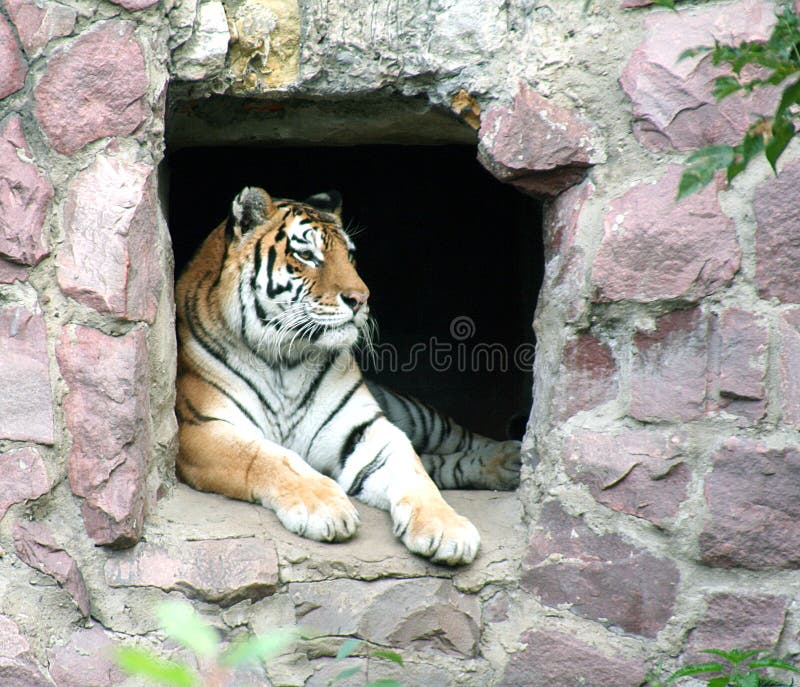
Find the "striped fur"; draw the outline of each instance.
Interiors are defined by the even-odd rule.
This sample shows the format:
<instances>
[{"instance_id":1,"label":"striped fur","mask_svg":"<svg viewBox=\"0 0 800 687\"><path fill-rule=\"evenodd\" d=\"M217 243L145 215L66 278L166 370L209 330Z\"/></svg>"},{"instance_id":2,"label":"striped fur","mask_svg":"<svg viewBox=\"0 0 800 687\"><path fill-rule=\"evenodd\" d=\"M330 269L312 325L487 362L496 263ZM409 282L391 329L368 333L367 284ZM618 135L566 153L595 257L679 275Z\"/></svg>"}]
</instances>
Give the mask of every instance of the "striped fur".
<instances>
[{"instance_id":1,"label":"striped fur","mask_svg":"<svg viewBox=\"0 0 800 687\"><path fill-rule=\"evenodd\" d=\"M179 343L179 361L176 410L180 425L179 476L195 488L262 503L273 510L290 531L320 541L346 540L356 532L360 518L348 495L391 512L395 533L412 552L452 565L473 561L479 546L478 530L444 501L437 488L465 487L511 489L518 483L519 443L497 442L473 434L419 402L364 380L351 351L368 324L368 291L353 265L353 244L341 227L338 194L318 194L304 203L273 199L262 189L246 188L233 200L230 217L209 235L176 285Z\"/></svg>"}]
</instances>

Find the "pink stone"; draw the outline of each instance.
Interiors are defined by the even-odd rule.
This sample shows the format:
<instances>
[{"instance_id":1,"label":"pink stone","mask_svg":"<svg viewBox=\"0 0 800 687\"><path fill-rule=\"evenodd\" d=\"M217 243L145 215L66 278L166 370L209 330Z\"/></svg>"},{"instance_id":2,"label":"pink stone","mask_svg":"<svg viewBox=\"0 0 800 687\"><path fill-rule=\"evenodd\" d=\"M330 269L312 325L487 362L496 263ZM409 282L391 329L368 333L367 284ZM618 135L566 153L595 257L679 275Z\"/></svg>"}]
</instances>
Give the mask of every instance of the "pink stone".
<instances>
[{"instance_id":1,"label":"pink stone","mask_svg":"<svg viewBox=\"0 0 800 687\"><path fill-rule=\"evenodd\" d=\"M712 658L707 654L699 654L700 650L712 648L726 650L737 649L774 649L778 642L785 622L788 603L786 598L774 596L750 596L741 594L719 593L708 598L706 613L690 633L687 649L692 660L707 661Z\"/></svg>"},{"instance_id":2,"label":"pink stone","mask_svg":"<svg viewBox=\"0 0 800 687\"><path fill-rule=\"evenodd\" d=\"M133 544L140 538L147 501L145 486L151 440L150 427L149 376L145 332L138 328L123 336L110 336L88 327L70 325L63 331L56 350L57 360L68 389L64 404L66 424L73 439L69 459L69 476L73 494L84 498L83 514L88 533L96 543L121 547Z\"/></svg>"},{"instance_id":3,"label":"pink stone","mask_svg":"<svg viewBox=\"0 0 800 687\"><path fill-rule=\"evenodd\" d=\"M52 400L45 323L43 316L33 313L21 306L0 307L0 387L3 391L0 395L0 438L52 444L54 440L53 404Z\"/></svg>"},{"instance_id":4,"label":"pink stone","mask_svg":"<svg viewBox=\"0 0 800 687\"><path fill-rule=\"evenodd\" d=\"M141 46L134 36L134 23L113 20L75 40L68 48L56 54L48 62L47 71L35 89L36 116L54 148L63 154L72 154L89 142L108 136L122 136L132 133L144 120L147 114L147 106L144 97L148 83L143 52Z\"/></svg>"},{"instance_id":5,"label":"pink stone","mask_svg":"<svg viewBox=\"0 0 800 687\"><path fill-rule=\"evenodd\" d=\"M544 234L545 256L546 261L551 260L554 256L563 254L575 247L579 218L586 201L594 194L595 187L590 180L566 190L561 193L546 206L543 226Z\"/></svg>"},{"instance_id":6,"label":"pink stone","mask_svg":"<svg viewBox=\"0 0 800 687\"><path fill-rule=\"evenodd\" d=\"M783 303L800 303L800 282L797 278L797 266L800 262L800 203L792 202L800 185L800 161L786 165L778 176L769 180L757 188L753 204L757 221L756 238L756 282L760 295L764 298L776 298Z\"/></svg>"},{"instance_id":7,"label":"pink stone","mask_svg":"<svg viewBox=\"0 0 800 687\"><path fill-rule=\"evenodd\" d=\"M155 316L161 278L158 254L152 167L141 164L128 163L106 155L98 155L91 166L79 174L68 189L64 212L65 240L58 253L57 277L63 293L101 312L108 313L124 319L152 321Z\"/></svg>"},{"instance_id":8,"label":"pink stone","mask_svg":"<svg viewBox=\"0 0 800 687\"><path fill-rule=\"evenodd\" d=\"M574 636L547 629L526 632L520 639L523 649L512 654L500 683L500 687L531 687L535 686L560 687L575 687L579 685L590 687L637 687L645 681L646 666L636 658L626 658L613 651L604 651L594 642L587 644Z\"/></svg>"},{"instance_id":9,"label":"pink stone","mask_svg":"<svg viewBox=\"0 0 800 687\"><path fill-rule=\"evenodd\" d=\"M548 606L570 604L571 611L583 617L610 623L628 632L654 638L673 614L679 579L678 569L671 561L655 557L645 550L629 544L619 536L610 534L599 535L590 530L582 520L568 515L553 500L543 506L538 527L531 536L528 551L523 563L522 587L536 595Z\"/></svg>"},{"instance_id":10,"label":"pink stone","mask_svg":"<svg viewBox=\"0 0 800 687\"><path fill-rule=\"evenodd\" d=\"M29 643L21 633L16 623L7 616L0 615L0 685L11 687L52 687L51 683L46 680L34 663Z\"/></svg>"},{"instance_id":11,"label":"pink stone","mask_svg":"<svg viewBox=\"0 0 800 687\"><path fill-rule=\"evenodd\" d=\"M783 405L783 421L800 429L800 384L798 384L798 371L800 371L800 311L793 310L784 313L781 318L780 330L781 336L781 352L779 364Z\"/></svg>"},{"instance_id":12,"label":"pink stone","mask_svg":"<svg viewBox=\"0 0 800 687\"><path fill-rule=\"evenodd\" d=\"M643 421L663 420L670 421L686 421L703 416L707 390L708 330L708 320L699 308L671 312L657 319L655 332L638 332L634 338L635 353L630 376L631 391L630 416Z\"/></svg>"},{"instance_id":13,"label":"pink stone","mask_svg":"<svg viewBox=\"0 0 800 687\"><path fill-rule=\"evenodd\" d=\"M564 448L564 462L568 475L587 486L595 499L615 510L646 519L661 526L677 515L679 506L687 497L686 489L691 477L691 471L682 459L687 449L684 436L650 430L626 430L614 435L585 431L568 436Z\"/></svg>"},{"instance_id":14,"label":"pink stone","mask_svg":"<svg viewBox=\"0 0 800 687\"><path fill-rule=\"evenodd\" d=\"M12 28L2 15L0 15L0 100L21 89L24 85L27 68Z\"/></svg>"},{"instance_id":15,"label":"pink stone","mask_svg":"<svg viewBox=\"0 0 800 687\"><path fill-rule=\"evenodd\" d=\"M70 35L75 25L76 13L73 9L57 3L44 0L5 0L5 6L10 18L15 25L25 51L28 55L37 56L52 38Z\"/></svg>"},{"instance_id":16,"label":"pink stone","mask_svg":"<svg viewBox=\"0 0 800 687\"><path fill-rule=\"evenodd\" d=\"M774 110L777 94L776 88L758 89L754 95L744 98L735 95L716 102L712 94L714 78L729 71L712 65L710 56L698 57L677 61L683 50L700 46L712 46L716 40L726 44L735 44L745 40L765 40L770 34L775 21L775 5L763 0L741 0L737 2L700 9L694 8L676 12L656 12L645 15L645 39L633 52L622 73L621 84L633 103L634 133L641 143L652 150L689 150L712 144L736 144L753 119L753 113L768 114Z\"/></svg>"},{"instance_id":17,"label":"pink stone","mask_svg":"<svg viewBox=\"0 0 800 687\"><path fill-rule=\"evenodd\" d=\"M13 534L15 549L18 557L29 566L55 579L71 596L85 618L89 616L89 597L82 575L74 559L56 542L50 529L42 523L20 521L14 524Z\"/></svg>"},{"instance_id":18,"label":"pink stone","mask_svg":"<svg viewBox=\"0 0 800 687\"><path fill-rule=\"evenodd\" d=\"M10 505L28 500L35 499L47 493L52 486L43 460L39 451L32 447L19 448L0 453L0 521Z\"/></svg>"},{"instance_id":19,"label":"pink stone","mask_svg":"<svg viewBox=\"0 0 800 687\"><path fill-rule=\"evenodd\" d=\"M706 479L705 494L708 510L699 540L702 559L705 564L712 567L733 568L738 567L755 570L775 568L794 569L800 568L800 501L796 498L800 490L800 446L789 446L783 449L770 449L755 440L734 438L728 440L713 456L713 470Z\"/></svg>"},{"instance_id":20,"label":"pink stone","mask_svg":"<svg viewBox=\"0 0 800 687\"><path fill-rule=\"evenodd\" d=\"M10 262L4 259L0 258L0 283L9 284L18 281L22 282L27 281L29 274L29 270L27 267Z\"/></svg>"},{"instance_id":21,"label":"pink stone","mask_svg":"<svg viewBox=\"0 0 800 687\"><path fill-rule=\"evenodd\" d=\"M91 628L78 630L71 635L67 643L53 648L49 650L49 670L56 687L114 687L123 683L126 675L114 664L112 650L116 644L98 623Z\"/></svg>"},{"instance_id":22,"label":"pink stone","mask_svg":"<svg viewBox=\"0 0 800 687\"><path fill-rule=\"evenodd\" d=\"M721 210L714 185L679 202L674 201L682 168L674 164L656 183L640 183L612 203L606 216L604 236L594 261L592 275L597 301L629 300L643 302L664 299L677 299L696 301L730 283L740 266L741 250L737 242L733 223Z\"/></svg>"},{"instance_id":23,"label":"pink stone","mask_svg":"<svg viewBox=\"0 0 800 687\"><path fill-rule=\"evenodd\" d=\"M558 383L554 391L553 406L555 416L559 421L564 421L576 413L596 407L616 397L618 389L618 375L615 361L609 347L591 334L580 334L576 338L568 340L564 349Z\"/></svg>"},{"instance_id":24,"label":"pink stone","mask_svg":"<svg viewBox=\"0 0 800 687\"><path fill-rule=\"evenodd\" d=\"M595 136L592 127L569 110L560 107L539 94L527 84L522 83L511 107L499 106L488 110L482 118L479 139L478 159L498 179L512 184L531 194L553 196L582 180L586 168L598 161L599 157L590 141Z\"/></svg>"},{"instance_id":25,"label":"pink stone","mask_svg":"<svg viewBox=\"0 0 800 687\"><path fill-rule=\"evenodd\" d=\"M108 560L105 567L106 583L113 587L155 587L167 591L179 590L189 597L229 606L244 599L258 599L273 593L279 581L278 559L273 545L254 539L223 539L181 542L180 547L170 548L144 542L132 549Z\"/></svg>"},{"instance_id":26,"label":"pink stone","mask_svg":"<svg viewBox=\"0 0 800 687\"><path fill-rule=\"evenodd\" d=\"M14 115L0 133L0 256L4 256L13 262L31 266L36 264L49 252L43 232L43 226L54 191L46 176L40 172L31 159L31 152L27 145L19 116Z\"/></svg>"}]
</instances>

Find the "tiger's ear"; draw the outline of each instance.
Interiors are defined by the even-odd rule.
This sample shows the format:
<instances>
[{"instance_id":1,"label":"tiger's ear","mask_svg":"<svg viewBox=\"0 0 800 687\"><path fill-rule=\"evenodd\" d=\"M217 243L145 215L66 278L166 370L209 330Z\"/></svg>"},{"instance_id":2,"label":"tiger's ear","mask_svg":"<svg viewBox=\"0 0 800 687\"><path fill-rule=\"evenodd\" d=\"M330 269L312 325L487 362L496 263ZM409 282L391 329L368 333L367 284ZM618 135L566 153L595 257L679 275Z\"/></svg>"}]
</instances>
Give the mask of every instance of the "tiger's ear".
<instances>
[{"instance_id":1,"label":"tiger's ear","mask_svg":"<svg viewBox=\"0 0 800 687\"><path fill-rule=\"evenodd\" d=\"M226 237L229 241L235 238L239 239L254 228L266 222L273 212L272 198L263 189L255 187L245 187L234 199L231 206L226 226Z\"/></svg>"},{"instance_id":2,"label":"tiger's ear","mask_svg":"<svg viewBox=\"0 0 800 687\"><path fill-rule=\"evenodd\" d=\"M342 198L340 193L334 190L313 194L305 200L305 204L335 215L341 220L342 204Z\"/></svg>"}]
</instances>

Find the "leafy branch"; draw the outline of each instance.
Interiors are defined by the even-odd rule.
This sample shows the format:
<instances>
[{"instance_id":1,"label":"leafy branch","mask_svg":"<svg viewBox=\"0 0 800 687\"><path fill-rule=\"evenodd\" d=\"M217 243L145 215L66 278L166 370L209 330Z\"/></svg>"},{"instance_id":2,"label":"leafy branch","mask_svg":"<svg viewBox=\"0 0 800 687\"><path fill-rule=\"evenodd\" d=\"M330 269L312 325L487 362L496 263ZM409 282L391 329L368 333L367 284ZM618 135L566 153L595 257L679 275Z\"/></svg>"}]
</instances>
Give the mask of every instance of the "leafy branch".
<instances>
[{"instance_id":1,"label":"leafy branch","mask_svg":"<svg viewBox=\"0 0 800 687\"><path fill-rule=\"evenodd\" d=\"M767 41L746 41L736 45L727 45L716 42L713 47L699 47L684 51L678 60L710 54L714 65L727 64L733 73L717 77L714 82L713 95L718 102L735 93L748 93L766 86L782 86L782 94L772 117L759 116L747 130L741 142L735 146L715 145L705 147L695 152L686 159L686 167L679 183L678 200L698 191L709 184L719 170L725 170L728 184L746 168L752 159L762 151L775 172L778 159L798 132L794 124L800 119L800 62L800 21L794 9L785 9L777 17L776 25ZM745 66L758 66L758 76L749 79L744 76Z\"/></svg>"}]
</instances>

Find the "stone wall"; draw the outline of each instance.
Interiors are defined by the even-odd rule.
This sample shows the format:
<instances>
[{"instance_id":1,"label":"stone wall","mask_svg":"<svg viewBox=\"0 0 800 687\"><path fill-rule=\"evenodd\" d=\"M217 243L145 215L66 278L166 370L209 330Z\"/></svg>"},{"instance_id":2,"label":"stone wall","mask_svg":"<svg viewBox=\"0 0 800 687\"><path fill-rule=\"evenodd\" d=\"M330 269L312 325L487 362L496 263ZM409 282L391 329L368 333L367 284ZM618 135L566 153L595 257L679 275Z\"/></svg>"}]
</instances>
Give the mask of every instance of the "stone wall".
<instances>
[{"instance_id":1,"label":"stone wall","mask_svg":"<svg viewBox=\"0 0 800 687\"><path fill-rule=\"evenodd\" d=\"M401 650L408 667L395 675L407 685L638 686L650 664L675 665L705 647L764 646L799 654L800 480L800 289L793 269L800 259L800 148L791 146L776 176L760 161L727 189L718 184L678 204L672 201L685 153L708 143L736 141L752 113L769 107L775 93L715 104L709 90L715 71L707 60L675 62L682 49L719 40L759 39L769 34L777 5L765 0L702 3L674 11L623 8L614 3L449 0L419 3L302 0L184 0L3 0L0 15L0 622L0 684L95 687L134 683L111 666L106 649L117 641L177 649L161 642L154 610L164 598L187 598L229 638L283 624L303 624L314 635L275 662L241 673L236 684L324 685L340 668L366 663L362 655L334 664L335 649L346 636ZM164 214L164 128L172 146L224 142L475 141L480 161L498 180L547 199L544 236L547 266L534 323L538 339L533 412L526 439L523 487L516 494L454 493L448 497L481 529L485 548L473 566L452 572L413 558L391 538L385 514L363 507L361 534L347 545L325 546L292 537L264 509L194 492L174 483L172 256Z\"/></svg>"}]
</instances>

